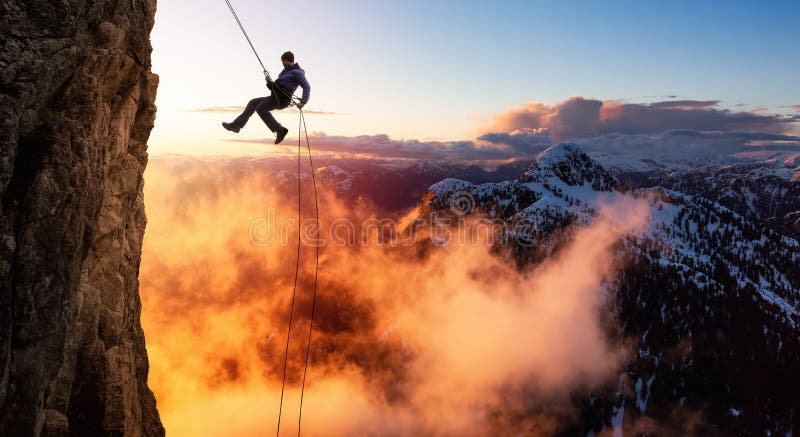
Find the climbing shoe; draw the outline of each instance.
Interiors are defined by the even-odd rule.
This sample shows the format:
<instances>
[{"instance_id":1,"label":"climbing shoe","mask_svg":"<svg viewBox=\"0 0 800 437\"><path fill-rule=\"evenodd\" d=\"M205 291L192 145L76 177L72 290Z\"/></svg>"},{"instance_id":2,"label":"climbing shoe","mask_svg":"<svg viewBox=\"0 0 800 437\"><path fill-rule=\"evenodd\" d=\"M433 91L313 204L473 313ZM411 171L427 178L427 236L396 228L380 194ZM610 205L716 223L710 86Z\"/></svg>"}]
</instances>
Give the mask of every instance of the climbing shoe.
<instances>
[{"instance_id":1,"label":"climbing shoe","mask_svg":"<svg viewBox=\"0 0 800 437\"><path fill-rule=\"evenodd\" d=\"M277 131L276 130L277 134L275 142L276 145L281 143L282 141L288 133L289 131L287 128L283 127L279 127Z\"/></svg>"},{"instance_id":2,"label":"climbing shoe","mask_svg":"<svg viewBox=\"0 0 800 437\"><path fill-rule=\"evenodd\" d=\"M240 131L240 127L235 126L233 123L231 123L223 122L222 125L225 129L231 131L235 133L237 133Z\"/></svg>"}]
</instances>

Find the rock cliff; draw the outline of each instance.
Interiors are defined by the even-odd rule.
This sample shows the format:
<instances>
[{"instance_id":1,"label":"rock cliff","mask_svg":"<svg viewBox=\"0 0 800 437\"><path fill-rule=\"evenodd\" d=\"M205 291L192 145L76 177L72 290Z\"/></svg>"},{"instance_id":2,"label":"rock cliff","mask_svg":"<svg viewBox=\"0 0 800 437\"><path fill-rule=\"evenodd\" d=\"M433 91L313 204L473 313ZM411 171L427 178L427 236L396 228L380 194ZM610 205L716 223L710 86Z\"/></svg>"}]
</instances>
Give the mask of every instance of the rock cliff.
<instances>
[{"instance_id":1,"label":"rock cliff","mask_svg":"<svg viewBox=\"0 0 800 437\"><path fill-rule=\"evenodd\" d=\"M143 332L139 322L141 308L137 280L145 222L142 174L147 161L146 143L154 121L157 77L150 72L150 35L156 7L156 0L59 0L0 0L0 182L0 390L0 436L113 435L117 436L164 435L152 393L147 386L148 363Z\"/></svg>"}]
</instances>

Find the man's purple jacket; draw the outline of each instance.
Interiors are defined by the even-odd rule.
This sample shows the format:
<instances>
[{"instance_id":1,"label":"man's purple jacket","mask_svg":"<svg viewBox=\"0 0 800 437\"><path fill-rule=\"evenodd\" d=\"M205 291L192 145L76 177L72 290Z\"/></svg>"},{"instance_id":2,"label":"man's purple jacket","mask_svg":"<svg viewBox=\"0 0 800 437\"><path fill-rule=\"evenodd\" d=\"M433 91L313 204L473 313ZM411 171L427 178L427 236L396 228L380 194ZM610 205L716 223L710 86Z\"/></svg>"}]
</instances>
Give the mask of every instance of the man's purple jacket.
<instances>
[{"instance_id":1,"label":"man's purple jacket","mask_svg":"<svg viewBox=\"0 0 800 437\"><path fill-rule=\"evenodd\" d=\"M298 86L304 90L300 101L304 104L306 104L310 97L310 85L306 79L304 70L300 68L299 64L295 63L289 67L283 69L275 82L277 84L290 95L294 93Z\"/></svg>"}]
</instances>

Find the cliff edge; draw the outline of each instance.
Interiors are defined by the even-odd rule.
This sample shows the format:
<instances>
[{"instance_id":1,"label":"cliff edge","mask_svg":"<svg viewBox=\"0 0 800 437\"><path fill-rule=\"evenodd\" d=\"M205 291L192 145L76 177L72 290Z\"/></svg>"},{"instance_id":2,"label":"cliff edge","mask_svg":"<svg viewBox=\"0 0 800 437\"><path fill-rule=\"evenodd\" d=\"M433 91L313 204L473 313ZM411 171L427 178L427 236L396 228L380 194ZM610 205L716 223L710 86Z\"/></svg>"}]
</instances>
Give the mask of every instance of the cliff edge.
<instances>
[{"instance_id":1,"label":"cliff edge","mask_svg":"<svg viewBox=\"0 0 800 437\"><path fill-rule=\"evenodd\" d=\"M156 7L156 0L43 1L0 1L0 195L0 425L0 436L57 436L70 435L159 436L164 434L152 393L147 386L148 363L140 320L141 305L138 293L138 273L145 222L142 175L147 161L146 143L154 122L157 77L150 72L150 35Z\"/></svg>"}]
</instances>

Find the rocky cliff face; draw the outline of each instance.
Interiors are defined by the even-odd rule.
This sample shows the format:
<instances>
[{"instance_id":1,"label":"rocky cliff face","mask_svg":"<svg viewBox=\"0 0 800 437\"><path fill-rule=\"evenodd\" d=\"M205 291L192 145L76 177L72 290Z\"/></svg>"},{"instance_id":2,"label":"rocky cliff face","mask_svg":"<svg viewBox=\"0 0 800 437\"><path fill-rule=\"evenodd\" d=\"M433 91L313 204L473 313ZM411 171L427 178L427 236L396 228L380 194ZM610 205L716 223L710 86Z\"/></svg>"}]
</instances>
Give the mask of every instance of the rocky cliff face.
<instances>
[{"instance_id":1,"label":"rocky cliff face","mask_svg":"<svg viewBox=\"0 0 800 437\"><path fill-rule=\"evenodd\" d=\"M155 0L61 0L8 0L0 2L0 195L0 288L0 436L108 435L131 436L164 434L147 380L148 364L141 325L137 278L145 223L142 174L147 161L146 144L154 120L157 77L150 72L150 34L155 12Z\"/></svg>"}]
</instances>

